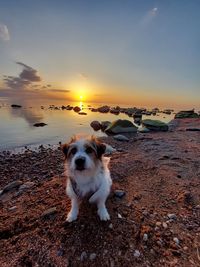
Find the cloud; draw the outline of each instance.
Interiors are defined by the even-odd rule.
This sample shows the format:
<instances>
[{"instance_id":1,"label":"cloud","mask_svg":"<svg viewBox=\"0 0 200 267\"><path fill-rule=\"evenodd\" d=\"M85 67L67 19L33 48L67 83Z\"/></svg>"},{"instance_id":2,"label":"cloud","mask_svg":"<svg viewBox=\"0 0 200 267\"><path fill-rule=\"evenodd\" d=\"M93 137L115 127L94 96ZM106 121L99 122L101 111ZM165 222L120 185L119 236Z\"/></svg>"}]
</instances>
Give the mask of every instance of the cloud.
<instances>
[{"instance_id":1,"label":"cloud","mask_svg":"<svg viewBox=\"0 0 200 267\"><path fill-rule=\"evenodd\" d=\"M10 40L10 36L7 26L3 24L0 24L0 39L4 41L9 41Z\"/></svg>"},{"instance_id":2,"label":"cloud","mask_svg":"<svg viewBox=\"0 0 200 267\"><path fill-rule=\"evenodd\" d=\"M47 91L54 92L67 93L71 92L69 91L71 90L57 89L51 89Z\"/></svg>"},{"instance_id":3,"label":"cloud","mask_svg":"<svg viewBox=\"0 0 200 267\"><path fill-rule=\"evenodd\" d=\"M84 73L79 73L79 77L83 79L88 79L88 75L87 75Z\"/></svg>"},{"instance_id":4,"label":"cloud","mask_svg":"<svg viewBox=\"0 0 200 267\"><path fill-rule=\"evenodd\" d=\"M8 76L4 75L3 82L4 80L5 86L9 89L20 90L24 90L29 88L30 85L32 85L32 83L38 82L42 80L40 76L38 75L37 70L36 70L29 66L25 64L20 62L17 62L15 63L23 67L23 69L19 75L18 77L12 76Z\"/></svg>"},{"instance_id":5,"label":"cloud","mask_svg":"<svg viewBox=\"0 0 200 267\"><path fill-rule=\"evenodd\" d=\"M147 25L157 16L158 12L158 8L156 7L153 8L147 12L143 18L142 17L141 23L143 26Z\"/></svg>"}]
</instances>

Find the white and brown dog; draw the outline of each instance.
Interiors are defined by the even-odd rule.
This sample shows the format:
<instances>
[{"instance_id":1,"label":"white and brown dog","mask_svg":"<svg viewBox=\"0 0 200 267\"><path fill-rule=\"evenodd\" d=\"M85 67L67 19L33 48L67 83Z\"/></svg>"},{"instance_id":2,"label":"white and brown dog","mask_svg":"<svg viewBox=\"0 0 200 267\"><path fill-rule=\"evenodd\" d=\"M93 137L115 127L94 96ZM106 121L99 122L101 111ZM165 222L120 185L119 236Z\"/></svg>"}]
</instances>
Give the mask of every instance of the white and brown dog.
<instances>
[{"instance_id":1,"label":"white and brown dog","mask_svg":"<svg viewBox=\"0 0 200 267\"><path fill-rule=\"evenodd\" d=\"M67 178L68 176L67 183L66 192L71 200L71 209L67 217L67 221L70 222L76 220L79 212L79 204L83 198L88 197L89 199L89 203L96 203L98 211L97 212L101 220L105 221L110 219L108 212L105 205L106 200L109 194L112 183L109 170L108 168L109 158L103 156L106 150L106 145L100 142L93 136L88 138L81 138L73 137L69 143L62 146L63 151L65 156L65 163Z\"/></svg>"}]
</instances>

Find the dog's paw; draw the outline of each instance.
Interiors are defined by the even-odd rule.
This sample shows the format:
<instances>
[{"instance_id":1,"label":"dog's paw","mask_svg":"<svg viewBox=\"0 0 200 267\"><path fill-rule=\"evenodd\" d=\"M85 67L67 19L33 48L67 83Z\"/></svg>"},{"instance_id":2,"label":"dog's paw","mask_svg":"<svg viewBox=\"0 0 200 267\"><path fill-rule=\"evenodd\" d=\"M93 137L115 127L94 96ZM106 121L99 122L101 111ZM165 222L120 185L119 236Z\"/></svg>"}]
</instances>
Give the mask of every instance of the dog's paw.
<instances>
[{"instance_id":1,"label":"dog's paw","mask_svg":"<svg viewBox=\"0 0 200 267\"><path fill-rule=\"evenodd\" d=\"M69 222L75 221L77 219L77 215L70 212L69 212L67 216L67 217L66 221Z\"/></svg>"},{"instance_id":2,"label":"dog's paw","mask_svg":"<svg viewBox=\"0 0 200 267\"><path fill-rule=\"evenodd\" d=\"M107 211L106 209L100 209L98 210L98 214L99 216L101 221L105 221L110 220L110 216Z\"/></svg>"}]
</instances>

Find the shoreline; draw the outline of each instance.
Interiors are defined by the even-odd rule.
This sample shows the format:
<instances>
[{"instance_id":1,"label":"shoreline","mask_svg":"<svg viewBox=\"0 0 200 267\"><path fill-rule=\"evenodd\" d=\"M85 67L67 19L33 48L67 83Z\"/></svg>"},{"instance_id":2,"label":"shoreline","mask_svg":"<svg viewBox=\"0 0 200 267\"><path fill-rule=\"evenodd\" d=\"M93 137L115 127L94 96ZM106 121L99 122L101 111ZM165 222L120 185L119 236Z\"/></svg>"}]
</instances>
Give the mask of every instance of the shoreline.
<instances>
[{"instance_id":1,"label":"shoreline","mask_svg":"<svg viewBox=\"0 0 200 267\"><path fill-rule=\"evenodd\" d=\"M11 182L18 181L16 187L0 196L0 202L1 208L0 215L2 219L0 225L0 263L1 267L31 265L36 263L40 265L63 266L75 266L79 265L86 266L138 266L199 266L198 250L200 239L200 190L199 186L200 174L200 132L186 131L188 127L200 127L200 118L196 119L180 119L175 121L172 131L162 132L139 133L127 142L116 141L111 136L99 138L103 141L117 149L111 156L110 168L113 186L107 205L111 216L111 221L104 223L99 221L96 213L96 209L83 203L78 220L70 225L64 223L70 202L65 193L65 187L66 179L63 174L64 170L62 152L58 149L47 148L18 154L0 155L0 166L1 177L0 186L1 190ZM115 197L115 190L122 190L126 195L121 198ZM90 254L95 254L94 260L90 260ZM86 259L80 256L87 254Z\"/></svg>"}]
</instances>

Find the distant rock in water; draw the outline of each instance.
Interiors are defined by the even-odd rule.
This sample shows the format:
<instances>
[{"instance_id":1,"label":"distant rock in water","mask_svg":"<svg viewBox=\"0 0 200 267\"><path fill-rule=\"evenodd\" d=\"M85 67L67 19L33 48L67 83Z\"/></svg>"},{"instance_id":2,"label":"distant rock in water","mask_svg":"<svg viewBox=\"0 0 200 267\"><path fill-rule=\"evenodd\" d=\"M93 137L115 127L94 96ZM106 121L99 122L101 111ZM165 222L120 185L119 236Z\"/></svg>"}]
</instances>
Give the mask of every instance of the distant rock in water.
<instances>
[{"instance_id":1,"label":"distant rock in water","mask_svg":"<svg viewBox=\"0 0 200 267\"><path fill-rule=\"evenodd\" d=\"M111 123L112 124L108 126L105 131L107 133L116 134L120 133L137 132L137 128L131 121L127 120L123 120L119 119L120 120L117 120Z\"/></svg>"},{"instance_id":2,"label":"distant rock in water","mask_svg":"<svg viewBox=\"0 0 200 267\"><path fill-rule=\"evenodd\" d=\"M40 123L36 123L32 126L39 127L43 127L47 125L47 124L42 122Z\"/></svg>"},{"instance_id":3,"label":"distant rock in water","mask_svg":"<svg viewBox=\"0 0 200 267\"><path fill-rule=\"evenodd\" d=\"M87 113L85 112L80 112L77 114L82 115L87 115Z\"/></svg>"},{"instance_id":4,"label":"distant rock in water","mask_svg":"<svg viewBox=\"0 0 200 267\"><path fill-rule=\"evenodd\" d=\"M152 131L168 131L168 127L169 128L167 124L161 121L157 120L145 119L147 120L143 120L142 123L143 126Z\"/></svg>"},{"instance_id":5,"label":"distant rock in water","mask_svg":"<svg viewBox=\"0 0 200 267\"><path fill-rule=\"evenodd\" d=\"M76 106L72 109L76 112L80 112L81 110L82 109L78 106Z\"/></svg>"},{"instance_id":6,"label":"distant rock in water","mask_svg":"<svg viewBox=\"0 0 200 267\"><path fill-rule=\"evenodd\" d=\"M98 110L99 112L104 113L108 113L110 111L110 107L105 105L106 106L99 107Z\"/></svg>"},{"instance_id":7,"label":"distant rock in water","mask_svg":"<svg viewBox=\"0 0 200 267\"><path fill-rule=\"evenodd\" d=\"M194 112L194 109L190 110L182 111L178 112L175 116L175 119L182 118L197 118L200 116L198 114Z\"/></svg>"},{"instance_id":8,"label":"distant rock in water","mask_svg":"<svg viewBox=\"0 0 200 267\"><path fill-rule=\"evenodd\" d=\"M13 108L21 108L22 106L21 105L13 104L10 106Z\"/></svg>"}]
</instances>

